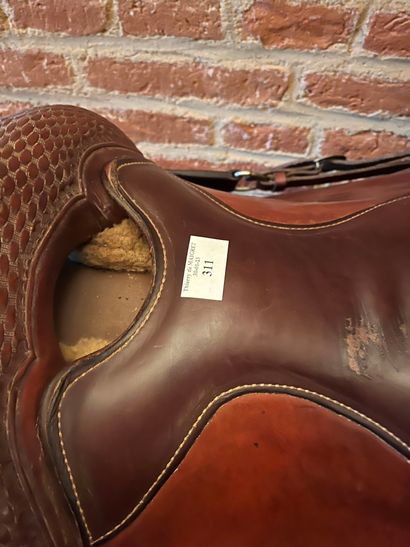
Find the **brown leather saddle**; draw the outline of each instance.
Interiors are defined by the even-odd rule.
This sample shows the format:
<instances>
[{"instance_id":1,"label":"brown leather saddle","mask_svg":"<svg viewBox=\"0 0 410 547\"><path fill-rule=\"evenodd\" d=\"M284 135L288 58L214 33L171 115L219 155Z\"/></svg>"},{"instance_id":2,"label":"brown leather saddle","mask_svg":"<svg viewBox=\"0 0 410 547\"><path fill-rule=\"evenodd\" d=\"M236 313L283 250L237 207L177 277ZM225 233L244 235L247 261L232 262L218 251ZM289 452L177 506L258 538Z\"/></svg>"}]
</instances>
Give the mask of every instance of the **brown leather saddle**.
<instances>
[{"instance_id":1,"label":"brown leather saddle","mask_svg":"<svg viewBox=\"0 0 410 547\"><path fill-rule=\"evenodd\" d=\"M267 173L168 173L146 159L116 127L94 113L70 106L40 107L0 120L1 239L0 500L0 544L15 547L105 545L110 547L387 546L410 545L410 155L352 164L341 157L284 166ZM63 360L55 333L52 298L59 273L69 253L100 230L128 216L140 226L150 244L154 267L150 293L129 328L104 349L69 364ZM267 198L248 196L258 188Z\"/></svg>"}]
</instances>

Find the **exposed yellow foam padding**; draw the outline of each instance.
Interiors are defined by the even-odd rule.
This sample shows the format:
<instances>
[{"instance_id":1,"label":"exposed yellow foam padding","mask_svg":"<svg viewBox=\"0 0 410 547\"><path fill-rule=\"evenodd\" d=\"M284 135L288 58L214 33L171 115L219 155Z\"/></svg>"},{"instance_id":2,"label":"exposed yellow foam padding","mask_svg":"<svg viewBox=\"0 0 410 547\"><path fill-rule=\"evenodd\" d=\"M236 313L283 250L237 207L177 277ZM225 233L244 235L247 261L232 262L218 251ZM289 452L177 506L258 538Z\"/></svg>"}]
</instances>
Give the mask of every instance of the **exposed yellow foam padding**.
<instances>
[{"instance_id":1,"label":"exposed yellow foam padding","mask_svg":"<svg viewBox=\"0 0 410 547\"><path fill-rule=\"evenodd\" d=\"M71 253L70 258L75 261L90 266L120 271L141 272L152 271L152 262L148 242L137 225L129 219L125 219L120 223L99 233L88 243L81 248Z\"/></svg>"},{"instance_id":2,"label":"exposed yellow foam padding","mask_svg":"<svg viewBox=\"0 0 410 547\"><path fill-rule=\"evenodd\" d=\"M65 360L70 362L78 359L94 352L109 344L107 340L100 339L91 337L93 338L82 338L72 345L67 345L63 343L60 343L60 348L62 353Z\"/></svg>"}]
</instances>

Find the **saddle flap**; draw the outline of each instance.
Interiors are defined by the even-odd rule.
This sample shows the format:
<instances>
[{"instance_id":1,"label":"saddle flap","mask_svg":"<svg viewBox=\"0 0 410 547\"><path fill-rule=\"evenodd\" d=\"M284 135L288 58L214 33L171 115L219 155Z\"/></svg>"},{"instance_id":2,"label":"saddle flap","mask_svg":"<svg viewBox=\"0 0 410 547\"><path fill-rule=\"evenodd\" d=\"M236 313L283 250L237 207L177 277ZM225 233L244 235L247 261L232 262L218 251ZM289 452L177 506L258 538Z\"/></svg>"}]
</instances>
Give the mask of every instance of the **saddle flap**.
<instances>
[{"instance_id":1,"label":"saddle flap","mask_svg":"<svg viewBox=\"0 0 410 547\"><path fill-rule=\"evenodd\" d=\"M407 396L404 386L408 375L409 346L407 332L410 312L408 272L410 268L408 219L410 210L410 195L403 195L331 222L301 226L267 223L241 215L199 188L170 175L149 162L118 161L107 166L105 185L109 193L149 235L155 259L155 289L129 331L101 355L85 359L65 377L54 401L54 421L49 436L58 439L55 452L79 517L93 542L110 536L141 511L176 466L216 409L232 397L255 391L279 392L309 399L361 424L408 456L408 416L401 412ZM191 235L229 243L222 300L180 297Z\"/></svg>"}]
</instances>

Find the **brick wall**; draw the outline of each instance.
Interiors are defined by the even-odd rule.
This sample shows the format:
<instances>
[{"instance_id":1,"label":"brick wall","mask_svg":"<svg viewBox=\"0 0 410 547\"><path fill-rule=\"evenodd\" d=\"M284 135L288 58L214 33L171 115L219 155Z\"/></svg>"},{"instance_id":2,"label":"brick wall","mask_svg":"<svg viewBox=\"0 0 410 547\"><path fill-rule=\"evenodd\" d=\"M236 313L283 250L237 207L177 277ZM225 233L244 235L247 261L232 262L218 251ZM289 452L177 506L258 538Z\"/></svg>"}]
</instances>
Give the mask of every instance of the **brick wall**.
<instances>
[{"instance_id":1,"label":"brick wall","mask_svg":"<svg viewBox=\"0 0 410 547\"><path fill-rule=\"evenodd\" d=\"M217 165L268 166L297 157L344 153L353 158L376 156L410 149L410 68L410 0L213 0L0 0L0 116L30 104L59 103L78 104L102 113L112 119L132 137L146 154L167 166L213 166Z\"/></svg>"}]
</instances>

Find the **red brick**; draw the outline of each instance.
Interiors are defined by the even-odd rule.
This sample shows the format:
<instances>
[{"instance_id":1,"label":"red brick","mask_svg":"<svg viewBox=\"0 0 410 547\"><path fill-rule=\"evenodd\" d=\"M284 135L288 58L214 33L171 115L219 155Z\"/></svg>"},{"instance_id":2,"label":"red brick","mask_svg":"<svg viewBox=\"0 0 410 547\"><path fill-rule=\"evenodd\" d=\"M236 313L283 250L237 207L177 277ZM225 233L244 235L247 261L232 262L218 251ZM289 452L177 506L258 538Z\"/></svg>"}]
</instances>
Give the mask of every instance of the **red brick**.
<instances>
[{"instance_id":1,"label":"red brick","mask_svg":"<svg viewBox=\"0 0 410 547\"><path fill-rule=\"evenodd\" d=\"M139 36L160 36L165 35L187 37L198 39L221 39L223 36L221 28L220 7L220 0L138 0L122 0L119 5L120 11L120 17L124 33Z\"/></svg>"},{"instance_id":2,"label":"red brick","mask_svg":"<svg viewBox=\"0 0 410 547\"><path fill-rule=\"evenodd\" d=\"M280 151L288 153L297 153L302 154L306 152L309 145L309 141L310 129L302 127L295 127L281 126L262 124L251 124L232 122L224 126L223 131L224 142L228 145L233 147L251 150Z\"/></svg>"},{"instance_id":3,"label":"red brick","mask_svg":"<svg viewBox=\"0 0 410 547\"><path fill-rule=\"evenodd\" d=\"M386 113L398 116L410 116L410 81L393 81L373 78L357 77L349 74L323 73L311 73L306 76L305 97L311 102L324 108L340 107L347 110L364 114L381 113Z\"/></svg>"},{"instance_id":4,"label":"red brick","mask_svg":"<svg viewBox=\"0 0 410 547\"><path fill-rule=\"evenodd\" d=\"M142 111L128 110L124 111L100 110L98 112L109 119L127 134L133 141L138 142L145 141L150 142L173 143L181 144L188 143L203 144L208 145L213 144L213 130L212 123L208 120L189 117L184 117L161 113L151 113Z\"/></svg>"},{"instance_id":5,"label":"red brick","mask_svg":"<svg viewBox=\"0 0 410 547\"><path fill-rule=\"evenodd\" d=\"M410 139L405 136L399 135L389 132L367 130L351 133L345 130L340 129L326 131L321 150L323 155L343 154L352 159L358 159L375 157L396 154L410 150Z\"/></svg>"},{"instance_id":6,"label":"red brick","mask_svg":"<svg viewBox=\"0 0 410 547\"><path fill-rule=\"evenodd\" d=\"M244 14L244 28L246 33L261 40L262 44L267 47L292 48L305 50L316 49L326 49L335 44L347 44L350 38L357 18L357 11L334 6L319 5L315 3L304 3L298 4L286 2L285 0L255 0L251 7Z\"/></svg>"},{"instance_id":7,"label":"red brick","mask_svg":"<svg viewBox=\"0 0 410 547\"><path fill-rule=\"evenodd\" d=\"M11 50L4 50L0 52L0 85L3 87L19 87L26 88L33 87L64 86L72 83L72 74L63 57L60 55L32 51L28 52L19 52Z\"/></svg>"},{"instance_id":8,"label":"red brick","mask_svg":"<svg viewBox=\"0 0 410 547\"><path fill-rule=\"evenodd\" d=\"M374 15L370 23L369 30L364 43L364 47L369 50L384 55L388 55L402 57L410 57L410 15L405 13L387 13L379 12Z\"/></svg>"},{"instance_id":9,"label":"red brick","mask_svg":"<svg viewBox=\"0 0 410 547\"><path fill-rule=\"evenodd\" d=\"M31 108L33 105L27 102L0 102L0 117L4 117L15 114L21 111Z\"/></svg>"},{"instance_id":10,"label":"red brick","mask_svg":"<svg viewBox=\"0 0 410 547\"><path fill-rule=\"evenodd\" d=\"M102 32L106 29L108 16L107 4L106 0L39 0L28 2L23 2L20 0L8 0L14 12L14 20L17 28L22 29L31 28L38 29L50 32L60 32L75 35L90 35Z\"/></svg>"},{"instance_id":11,"label":"red brick","mask_svg":"<svg viewBox=\"0 0 410 547\"><path fill-rule=\"evenodd\" d=\"M88 70L88 77L92 86L110 91L118 91L124 93L134 93L143 95L181 97L196 97L222 103L227 102L244 105L267 106L274 106L279 102L285 93L288 86L288 76L284 69L234 69L206 65L198 63L174 63L118 61L110 58L98 58L89 61Z\"/></svg>"}]
</instances>

